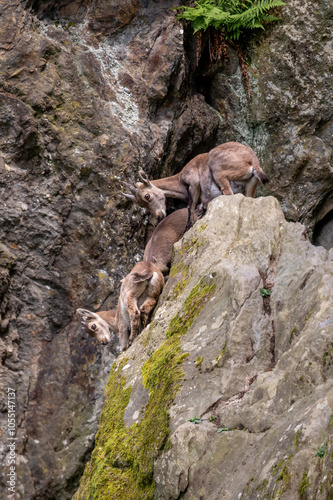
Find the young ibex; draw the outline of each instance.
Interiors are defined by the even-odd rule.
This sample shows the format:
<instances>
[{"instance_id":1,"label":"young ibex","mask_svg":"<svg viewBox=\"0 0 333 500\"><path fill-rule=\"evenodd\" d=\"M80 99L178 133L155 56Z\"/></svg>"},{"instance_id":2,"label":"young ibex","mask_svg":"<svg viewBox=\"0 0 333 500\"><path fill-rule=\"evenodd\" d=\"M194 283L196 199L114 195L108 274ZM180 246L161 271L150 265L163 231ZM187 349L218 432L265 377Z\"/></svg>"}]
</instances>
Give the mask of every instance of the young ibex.
<instances>
[{"instance_id":1,"label":"young ibex","mask_svg":"<svg viewBox=\"0 0 333 500\"><path fill-rule=\"evenodd\" d=\"M145 249L143 261L148 262L156 258L156 265L162 273L164 275L168 274L171 262L172 247L183 235L186 229L188 218L188 210L185 208L173 212L160 222L155 229Z\"/></svg>"},{"instance_id":2,"label":"young ibex","mask_svg":"<svg viewBox=\"0 0 333 500\"><path fill-rule=\"evenodd\" d=\"M165 197L177 198L188 203L189 215L189 228L194 222L194 211L199 202L202 209L205 209L209 201L222 194L230 195L245 188L245 196L254 196L258 182L267 183L269 179L261 168L257 157L251 147L235 142L229 142L216 147L208 153L198 155L193 159L177 174L170 177L149 181L144 172L140 170L139 175L141 182L134 187L127 183L123 183L131 190L132 194L123 194L147 210L157 222L166 215L166 206Z\"/></svg>"},{"instance_id":3,"label":"young ibex","mask_svg":"<svg viewBox=\"0 0 333 500\"><path fill-rule=\"evenodd\" d=\"M131 345L139 333L147 324L150 313L154 308L163 289L164 285L164 279L162 273L153 262L139 262L122 281L117 309L108 311L101 311L96 313L83 309L77 309L77 313L83 317L84 325L87 332L101 343L106 344L110 341L110 329L118 333L121 347L124 351Z\"/></svg>"}]
</instances>

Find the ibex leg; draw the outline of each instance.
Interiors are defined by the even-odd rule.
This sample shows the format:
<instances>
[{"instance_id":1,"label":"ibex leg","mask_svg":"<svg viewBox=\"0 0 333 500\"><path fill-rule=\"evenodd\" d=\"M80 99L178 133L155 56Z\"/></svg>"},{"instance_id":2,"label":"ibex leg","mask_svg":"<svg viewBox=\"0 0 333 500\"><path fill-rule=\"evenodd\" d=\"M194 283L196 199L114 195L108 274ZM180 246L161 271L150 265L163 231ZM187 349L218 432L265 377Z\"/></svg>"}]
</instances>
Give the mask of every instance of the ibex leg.
<instances>
[{"instance_id":1,"label":"ibex leg","mask_svg":"<svg viewBox=\"0 0 333 500\"><path fill-rule=\"evenodd\" d=\"M156 299L151 297L147 297L147 298L141 306L140 305L141 320L142 330L147 325L148 319L151 312L154 308L156 304L157 300Z\"/></svg>"},{"instance_id":2,"label":"ibex leg","mask_svg":"<svg viewBox=\"0 0 333 500\"><path fill-rule=\"evenodd\" d=\"M245 196L250 197L254 197L255 195L257 186L259 181L258 180L256 177L253 177L246 183L245 188Z\"/></svg>"},{"instance_id":3,"label":"ibex leg","mask_svg":"<svg viewBox=\"0 0 333 500\"><path fill-rule=\"evenodd\" d=\"M195 212L196 206L197 206L200 199L201 193L200 185L196 184L195 186L190 185L188 188L188 192L189 204L188 208L189 210L189 216L188 223L186 229L186 231L190 229L194 224L195 222Z\"/></svg>"},{"instance_id":4,"label":"ibex leg","mask_svg":"<svg viewBox=\"0 0 333 500\"><path fill-rule=\"evenodd\" d=\"M139 333L140 331L140 312L137 305L136 298L130 297L128 297L127 302L127 308L130 318L130 325L131 333L129 339L129 344L131 345Z\"/></svg>"},{"instance_id":5,"label":"ibex leg","mask_svg":"<svg viewBox=\"0 0 333 500\"><path fill-rule=\"evenodd\" d=\"M233 191L232 190L228 179L222 175L216 174L214 174L214 179L216 183L224 195L233 195Z\"/></svg>"},{"instance_id":6,"label":"ibex leg","mask_svg":"<svg viewBox=\"0 0 333 500\"><path fill-rule=\"evenodd\" d=\"M121 317L118 322L119 334L119 338L120 344L123 350L123 351L127 350L129 346L128 329L128 323Z\"/></svg>"}]
</instances>

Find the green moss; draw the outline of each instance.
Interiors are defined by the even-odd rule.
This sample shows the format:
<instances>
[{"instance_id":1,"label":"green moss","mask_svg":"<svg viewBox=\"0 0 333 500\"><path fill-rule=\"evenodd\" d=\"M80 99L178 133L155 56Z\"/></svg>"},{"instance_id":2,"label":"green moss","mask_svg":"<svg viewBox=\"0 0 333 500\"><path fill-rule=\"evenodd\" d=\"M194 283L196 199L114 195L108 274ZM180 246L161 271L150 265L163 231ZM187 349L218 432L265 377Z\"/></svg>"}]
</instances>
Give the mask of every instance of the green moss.
<instances>
[{"instance_id":1,"label":"green moss","mask_svg":"<svg viewBox=\"0 0 333 500\"><path fill-rule=\"evenodd\" d=\"M195 237L190 240L186 241L183 245L182 250L181 248L180 255L182 255L190 251L197 251L198 248L202 245L203 245L203 241L198 238L199 237Z\"/></svg>"},{"instance_id":2,"label":"green moss","mask_svg":"<svg viewBox=\"0 0 333 500\"><path fill-rule=\"evenodd\" d=\"M196 367L197 367L200 372L201 370L201 366L204 359L204 357L202 356L198 356L196 359Z\"/></svg>"},{"instance_id":3,"label":"green moss","mask_svg":"<svg viewBox=\"0 0 333 500\"><path fill-rule=\"evenodd\" d=\"M299 450L299 441L300 429L298 429L295 435L294 442L294 446L296 454Z\"/></svg>"},{"instance_id":4,"label":"green moss","mask_svg":"<svg viewBox=\"0 0 333 500\"><path fill-rule=\"evenodd\" d=\"M182 294L189 280L189 278L187 279L183 279L178 282L175 286L173 290L172 299L175 300L178 296Z\"/></svg>"},{"instance_id":5,"label":"green moss","mask_svg":"<svg viewBox=\"0 0 333 500\"><path fill-rule=\"evenodd\" d=\"M248 482L245 489L245 493L248 494L249 492L250 487L252 482L253 482L255 478L253 476Z\"/></svg>"},{"instance_id":6,"label":"green moss","mask_svg":"<svg viewBox=\"0 0 333 500\"><path fill-rule=\"evenodd\" d=\"M212 282L205 283L205 279L201 279L199 283L193 288L185 302L183 313L177 313L175 317L171 319L166 335L167 339L168 338L174 335L184 335L192 324L195 318L203 307L215 289L216 285Z\"/></svg>"},{"instance_id":7,"label":"green moss","mask_svg":"<svg viewBox=\"0 0 333 500\"><path fill-rule=\"evenodd\" d=\"M220 362L221 360L222 362L226 349L227 343L225 340L222 351L219 354L219 355L214 358L216 363L215 362L215 366L220 367L221 367Z\"/></svg>"},{"instance_id":8,"label":"green moss","mask_svg":"<svg viewBox=\"0 0 333 500\"><path fill-rule=\"evenodd\" d=\"M302 477L302 480L299 487L299 495L301 500L305 500L307 497L307 493L306 493L309 486L308 475L307 471L305 471Z\"/></svg>"},{"instance_id":9,"label":"green moss","mask_svg":"<svg viewBox=\"0 0 333 500\"><path fill-rule=\"evenodd\" d=\"M333 344L331 343L332 344L328 345L326 349L327 349L323 354L322 360L323 366L324 368L329 366L332 364L333 352Z\"/></svg>"},{"instance_id":10,"label":"green moss","mask_svg":"<svg viewBox=\"0 0 333 500\"><path fill-rule=\"evenodd\" d=\"M277 464L272 467L272 469L273 475L277 475L279 471L279 469L283 466L284 462L284 458L283 460L279 461Z\"/></svg>"},{"instance_id":11,"label":"green moss","mask_svg":"<svg viewBox=\"0 0 333 500\"><path fill-rule=\"evenodd\" d=\"M153 352L151 357L146 362L143 367L142 373L144 386L151 389L155 388L161 385L161 380L165 385L165 377L169 377L167 373L170 369L178 372L178 367L189 354L181 352L179 339L176 335L173 338L169 339L160 346L157 350ZM173 384L182 378L175 375L174 372L171 383ZM170 395L173 391L169 391ZM182 370L181 375L183 375Z\"/></svg>"},{"instance_id":12,"label":"green moss","mask_svg":"<svg viewBox=\"0 0 333 500\"><path fill-rule=\"evenodd\" d=\"M169 278L173 278L177 276L177 274L184 270L184 266L183 262L179 261L181 262L176 263L174 262L171 267L169 275Z\"/></svg>"},{"instance_id":13,"label":"green moss","mask_svg":"<svg viewBox=\"0 0 333 500\"><path fill-rule=\"evenodd\" d=\"M291 475L288 469L288 466L291 460L292 460L293 454L291 454L286 458L285 458L280 461L274 466L271 468L272 472L276 477L277 483L278 485L281 481L282 482L282 486L280 488L278 492L278 497L280 496L286 491L290 488L291 480Z\"/></svg>"},{"instance_id":14,"label":"green moss","mask_svg":"<svg viewBox=\"0 0 333 500\"><path fill-rule=\"evenodd\" d=\"M258 485L255 491L258 492L264 492L262 491L266 490L268 484L268 480L266 478L263 482Z\"/></svg>"},{"instance_id":15,"label":"green moss","mask_svg":"<svg viewBox=\"0 0 333 500\"><path fill-rule=\"evenodd\" d=\"M254 497L257 498L268 498L267 489L268 484L268 480L266 479L264 480L256 486L254 484L256 479L257 478L253 477L248 481L246 488L245 489L246 498ZM260 496L258 495L260 492Z\"/></svg>"},{"instance_id":16,"label":"green moss","mask_svg":"<svg viewBox=\"0 0 333 500\"><path fill-rule=\"evenodd\" d=\"M183 266L179 266L179 264L173 268L172 269L173 273L170 272L170 277L173 277L180 273L181 273L183 277L179 280L173 288L171 296L171 299L174 300L180 295L182 294L190 278L189 273L189 265Z\"/></svg>"},{"instance_id":17,"label":"green moss","mask_svg":"<svg viewBox=\"0 0 333 500\"><path fill-rule=\"evenodd\" d=\"M114 362L105 391L105 401L100 420L99 429L96 435L95 447L90 460L85 469L84 474L80 482L80 487L74 497L75 500L101 499L114 497L119 499L122 488L122 479L127 476L128 491L132 490L134 486L133 478L128 474L130 461L125 451L118 451L117 446L120 440L126 440L127 430L123 422L123 418L125 410L128 404L131 392L131 387L125 389L126 379L121 374L122 369L128 359L124 358L118 366ZM122 462L123 466L120 468L120 460L116 459L123 455Z\"/></svg>"},{"instance_id":18,"label":"green moss","mask_svg":"<svg viewBox=\"0 0 333 500\"><path fill-rule=\"evenodd\" d=\"M179 388L184 375L181 364L189 354L182 352L180 337L185 334L215 288L215 284L201 280L192 290L184 305L183 314L177 314L170 322L165 341L143 365L142 376L144 387L149 389L149 400L142 420L126 429L124 422L124 414L131 395L131 387L126 387L126 380L121 371L128 360L125 358L113 365L105 393L105 399L98 432L96 436L95 448L81 480L80 487L73 500L99 500L132 498L138 500L149 500L154 498L153 468L156 457L169 447L169 409Z\"/></svg>"},{"instance_id":19,"label":"green moss","mask_svg":"<svg viewBox=\"0 0 333 500\"><path fill-rule=\"evenodd\" d=\"M283 482L283 486L281 490L280 491L280 495L290 487L291 474L288 470L287 465L284 465L278 477L277 478L278 481L282 481Z\"/></svg>"},{"instance_id":20,"label":"green moss","mask_svg":"<svg viewBox=\"0 0 333 500\"><path fill-rule=\"evenodd\" d=\"M80 484L80 488L73 499L78 500L95 500L134 498L140 500L154 499L153 465L155 458L168 447L169 425L169 410L184 374L181 368L181 363L189 354L181 352L179 339L175 335L153 353L151 357L143 366L142 373L144 386L149 389L149 401L141 422L126 428L123 422L124 413L129 401L132 387L125 388L126 380L120 373L127 360L122 360L118 368L113 367L105 393L106 397L96 439L95 447L90 462L87 466Z\"/></svg>"},{"instance_id":21,"label":"green moss","mask_svg":"<svg viewBox=\"0 0 333 500\"><path fill-rule=\"evenodd\" d=\"M305 318L305 322L307 322L309 319L312 313L312 310L310 311L309 312Z\"/></svg>"}]
</instances>

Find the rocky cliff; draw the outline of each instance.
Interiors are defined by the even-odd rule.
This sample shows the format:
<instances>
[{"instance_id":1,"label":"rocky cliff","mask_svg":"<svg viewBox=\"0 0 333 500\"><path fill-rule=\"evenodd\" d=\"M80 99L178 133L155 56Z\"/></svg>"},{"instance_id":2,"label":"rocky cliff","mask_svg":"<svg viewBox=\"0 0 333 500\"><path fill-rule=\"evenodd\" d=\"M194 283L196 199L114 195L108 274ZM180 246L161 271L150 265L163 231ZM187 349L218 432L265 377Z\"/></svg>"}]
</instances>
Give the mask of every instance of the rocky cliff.
<instances>
[{"instance_id":1,"label":"rocky cliff","mask_svg":"<svg viewBox=\"0 0 333 500\"><path fill-rule=\"evenodd\" d=\"M253 147L272 182L262 195L274 194L288 220L304 222L308 237L330 249L332 245L332 7L330 3L291 0L283 10L283 22L247 39L246 50L252 101L247 100L236 54L230 47L225 61L210 68L205 46L197 66L196 59L197 43L190 28L179 23L172 8L183 2L139 0L3 0L0 4L0 188L1 192L0 269L1 427L6 438L8 407L6 388L16 388L16 442L18 485L16 496L23 499L71 498L93 446L101 409L102 395L113 360L119 353L116 341L111 348L103 348L85 335L74 313L77 306L95 310L115 305L120 281L143 254L146 217L118 194L121 178L136 182L139 167L155 177L175 173L192 157L226 140L239 140ZM6 469L0 482L1 496L6 495ZM3 464L8 451L2 441L0 452ZM143 404L148 392L142 390Z\"/></svg>"},{"instance_id":2,"label":"rocky cliff","mask_svg":"<svg viewBox=\"0 0 333 500\"><path fill-rule=\"evenodd\" d=\"M333 252L312 246L305 238L303 225L286 222L276 199L272 197L251 199L236 195L232 197L221 197L211 202L207 215L178 243L169 279L152 322L129 350L115 361L105 392L105 400L93 453L74 500L93 498L177 499L298 498L332 498L333 404L333 329Z\"/></svg>"}]
</instances>

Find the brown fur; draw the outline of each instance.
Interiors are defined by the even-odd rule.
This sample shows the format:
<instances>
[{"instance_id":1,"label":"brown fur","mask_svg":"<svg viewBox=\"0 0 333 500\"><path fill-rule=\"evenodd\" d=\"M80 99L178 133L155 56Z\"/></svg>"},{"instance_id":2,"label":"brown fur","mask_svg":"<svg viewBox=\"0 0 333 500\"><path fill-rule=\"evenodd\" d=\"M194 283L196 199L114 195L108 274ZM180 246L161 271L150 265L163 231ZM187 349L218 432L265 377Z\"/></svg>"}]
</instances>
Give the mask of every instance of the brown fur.
<instances>
[{"instance_id":1,"label":"brown fur","mask_svg":"<svg viewBox=\"0 0 333 500\"><path fill-rule=\"evenodd\" d=\"M92 336L97 338L102 343L108 343L110 339L109 327L118 333L121 347L125 351L133 342L142 329L146 326L150 314L155 306L164 286L164 279L162 274L158 268L151 262L139 262L124 279L121 286L117 309L109 311L102 311L95 313L82 309L78 309L77 312L82 315L86 331Z\"/></svg>"},{"instance_id":2,"label":"brown fur","mask_svg":"<svg viewBox=\"0 0 333 500\"><path fill-rule=\"evenodd\" d=\"M261 168L257 157L251 147L235 142L229 142L216 147L209 152L197 156L186 165L179 174L165 178L151 181L145 176L144 172L140 171L141 183L137 183L136 188L129 185L133 195L125 195L147 210L156 221L166 214L165 197L173 197L186 201L189 205L189 226L194 223L194 211L199 202L204 209L210 200L221 194L230 195L244 190L244 195L254 197L258 181L265 183L270 181Z\"/></svg>"},{"instance_id":3,"label":"brown fur","mask_svg":"<svg viewBox=\"0 0 333 500\"><path fill-rule=\"evenodd\" d=\"M172 213L160 222L155 229L145 249L143 261L147 262L152 261L155 257L156 261L156 265L164 275L168 274L171 262L172 246L184 235L188 220L188 209L180 209Z\"/></svg>"}]
</instances>

